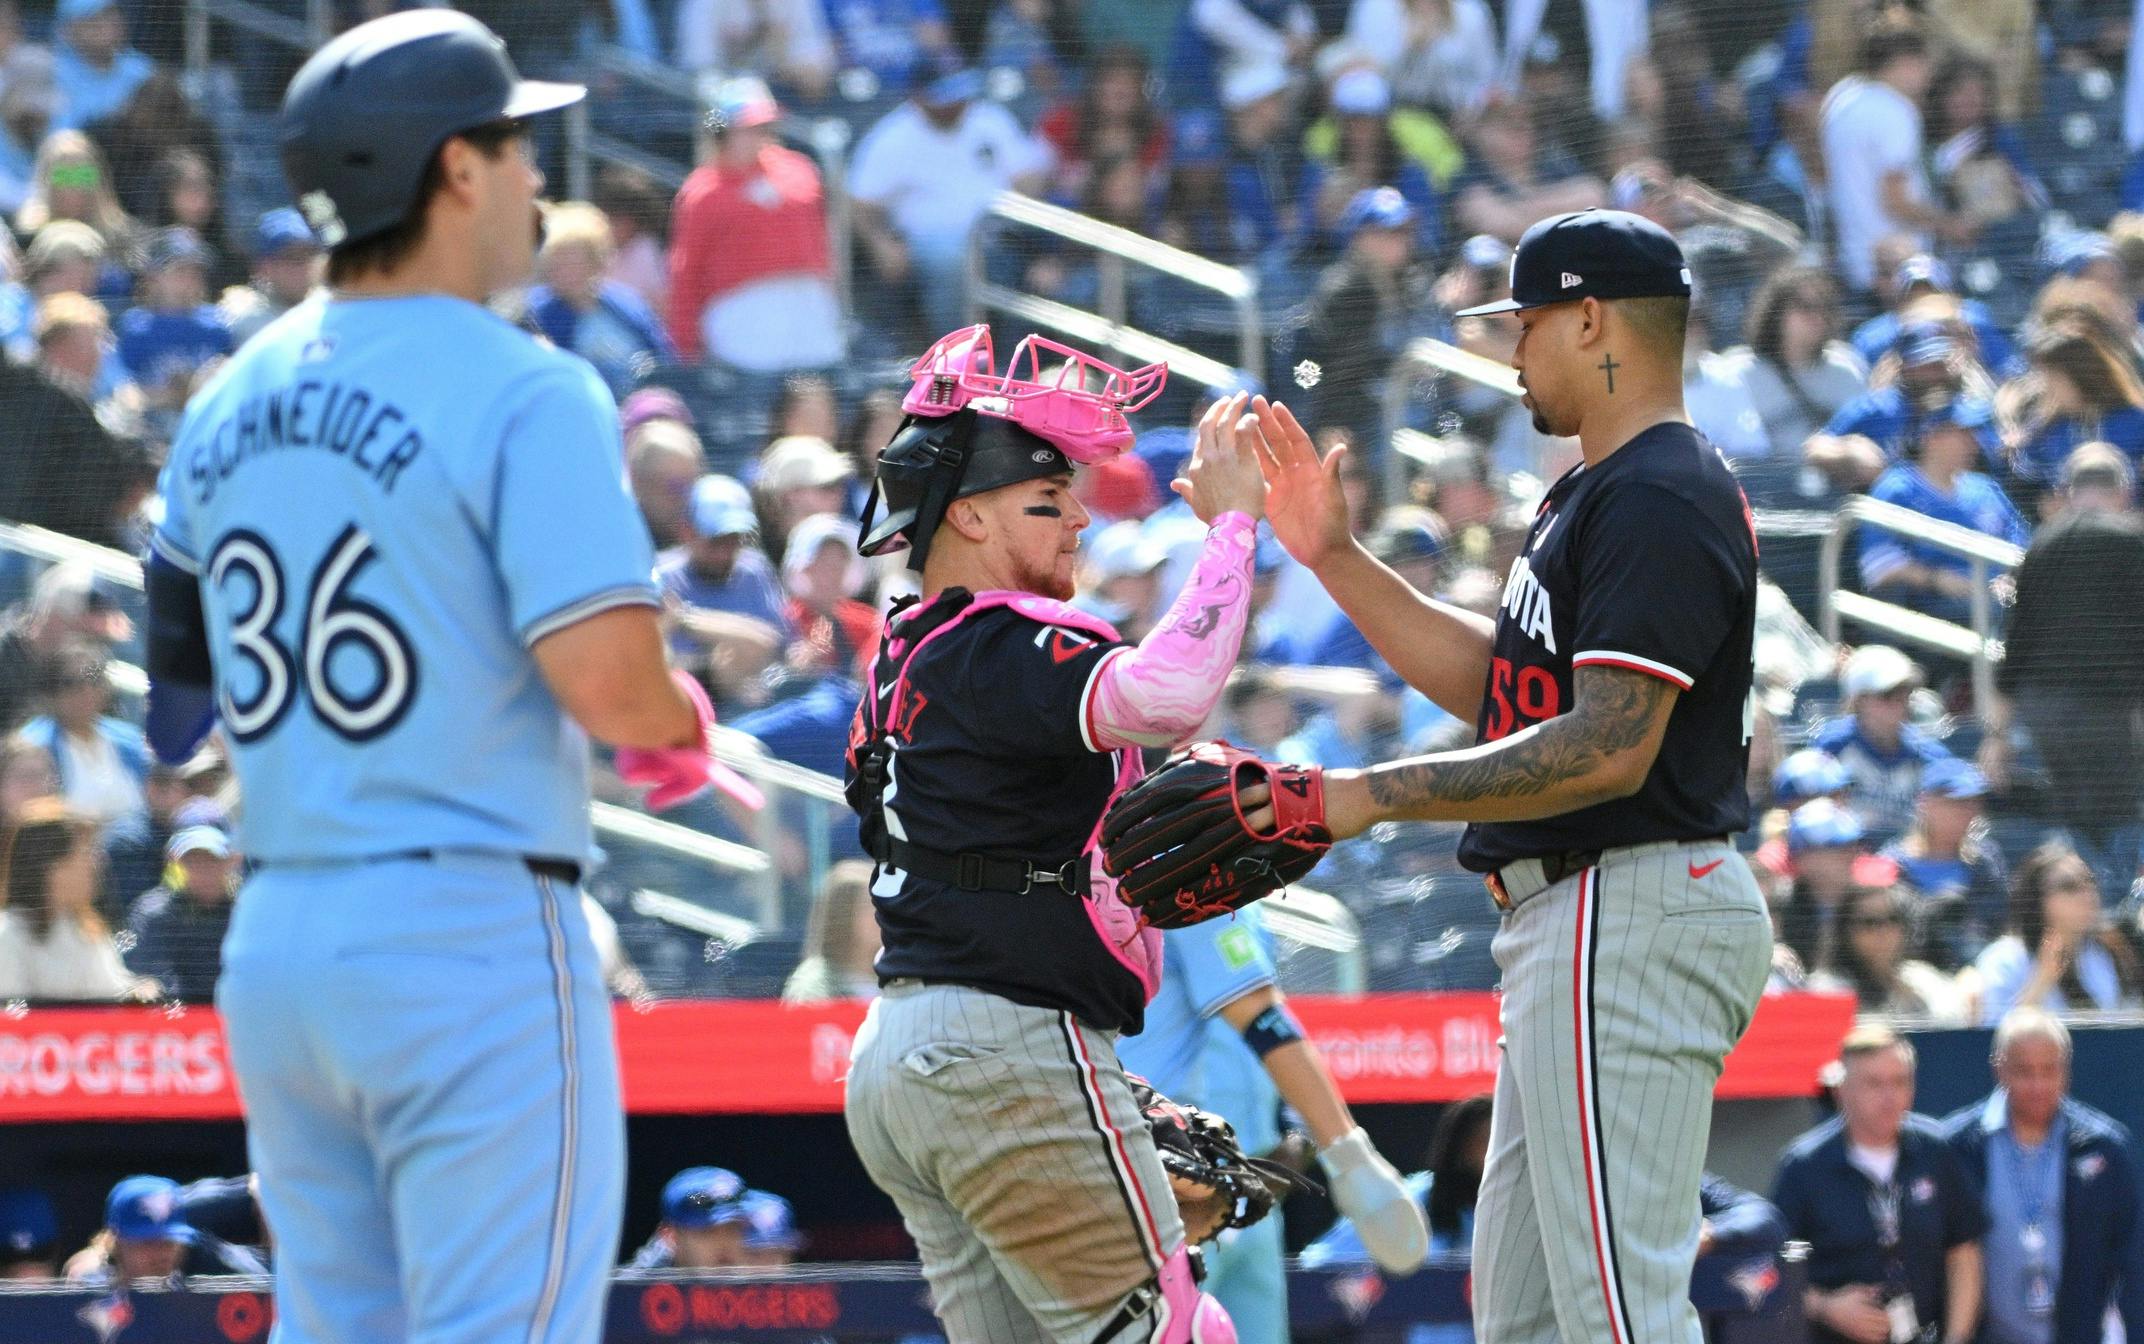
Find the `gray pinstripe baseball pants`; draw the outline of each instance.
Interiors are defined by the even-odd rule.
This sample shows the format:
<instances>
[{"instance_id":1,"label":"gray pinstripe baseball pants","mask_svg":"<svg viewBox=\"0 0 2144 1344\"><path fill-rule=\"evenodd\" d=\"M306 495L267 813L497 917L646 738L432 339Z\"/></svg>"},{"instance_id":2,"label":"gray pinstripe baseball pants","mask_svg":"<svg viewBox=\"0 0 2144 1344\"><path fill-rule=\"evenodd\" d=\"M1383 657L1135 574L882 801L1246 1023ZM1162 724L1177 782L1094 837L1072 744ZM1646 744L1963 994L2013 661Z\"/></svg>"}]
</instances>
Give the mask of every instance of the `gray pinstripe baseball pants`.
<instances>
[{"instance_id":1,"label":"gray pinstripe baseball pants","mask_svg":"<svg viewBox=\"0 0 2144 1344\"><path fill-rule=\"evenodd\" d=\"M897 981L886 988L855 1039L844 1110L852 1143L873 1181L895 1201L920 1252L934 1307L952 1344L1093 1344L1131 1291L1148 1282L1183 1240L1183 1228L1167 1179L1114 1052L1113 1035L1082 1025L1068 1013L1026 1006L971 988ZM1144 1342L1151 1315L1108 1344Z\"/></svg>"},{"instance_id":2,"label":"gray pinstripe baseball pants","mask_svg":"<svg viewBox=\"0 0 2144 1344\"><path fill-rule=\"evenodd\" d=\"M1709 1135L1712 1093L1724 1057L1748 1025L1766 978L1772 941L1764 903L1746 863L1723 841L1642 845L1607 851L1601 864L1542 889L1539 864L1528 861L1503 870L1514 902L1492 947L1503 974L1503 1051L1473 1243L1475 1327L1480 1344L1701 1344L1701 1329L1687 1292L1700 1226L1697 1191Z\"/></svg>"}]
</instances>

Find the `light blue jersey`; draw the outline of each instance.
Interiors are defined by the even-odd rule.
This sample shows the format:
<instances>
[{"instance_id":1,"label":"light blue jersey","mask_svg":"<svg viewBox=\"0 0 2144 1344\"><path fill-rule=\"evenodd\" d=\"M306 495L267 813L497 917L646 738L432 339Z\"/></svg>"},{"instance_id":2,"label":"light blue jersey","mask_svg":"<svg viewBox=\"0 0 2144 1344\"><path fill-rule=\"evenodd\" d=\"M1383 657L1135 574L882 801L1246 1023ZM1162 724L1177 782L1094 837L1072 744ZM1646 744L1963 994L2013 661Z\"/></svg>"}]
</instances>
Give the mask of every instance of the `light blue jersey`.
<instances>
[{"instance_id":1,"label":"light blue jersey","mask_svg":"<svg viewBox=\"0 0 2144 1344\"><path fill-rule=\"evenodd\" d=\"M1217 1110L1207 1095L1214 1084L1236 1082L1236 1069L1208 1070L1215 1056L1231 1061L1238 1053L1256 1068L1257 1058L1237 1033L1216 1015L1225 1004L1275 982L1276 972L1258 910L1250 905L1233 916L1166 932L1163 982L1147 1006L1142 1033L1118 1040L1118 1054L1126 1069L1144 1077L1165 1095ZM1247 1151L1258 1152L1253 1136L1243 1134L1246 1118L1223 1112L1237 1127Z\"/></svg>"},{"instance_id":2,"label":"light blue jersey","mask_svg":"<svg viewBox=\"0 0 2144 1344\"><path fill-rule=\"evenodd\" d=\"M1219 1113L1231 1123L1245 1152L1255 1155L1269 1151L1279 1142L1278 1093L1258 1056L1218 1013L1229 1002L1274 984L1277 973L1258 906L1252 905L1232 916L1166 932L1163 981L1147 1008L1142 1033L1118 1039L1118 1058L1128 1071L1142 1075L1165 1095ZM1281 1218L1277 1212L1249 1229L1223 1231L1209 1252L1206 1288L1229 1310L1243 1344L1280 1344L1288 1338Z\"/></svg>"},{"instance_id":3,"label":"light blue jersey","mask_svg":"<svg viewBox=\"0 0 2144 1344\"><path fill-rule=\"evenodd\" d=\"M242 841L248 855L270 863L362 858L422 850L484 850L582 860L590 850L586 737L554 700L529 652L536 640L613 605L656 603L649 546L624 480L616 410L608 389L584 361L544 346L476 304L435 296L306 301L252 339L190 404L160 482L166 513L153 544L170 561L201 575L219 718L247 796Z\"/></svg>"}]
</instances>

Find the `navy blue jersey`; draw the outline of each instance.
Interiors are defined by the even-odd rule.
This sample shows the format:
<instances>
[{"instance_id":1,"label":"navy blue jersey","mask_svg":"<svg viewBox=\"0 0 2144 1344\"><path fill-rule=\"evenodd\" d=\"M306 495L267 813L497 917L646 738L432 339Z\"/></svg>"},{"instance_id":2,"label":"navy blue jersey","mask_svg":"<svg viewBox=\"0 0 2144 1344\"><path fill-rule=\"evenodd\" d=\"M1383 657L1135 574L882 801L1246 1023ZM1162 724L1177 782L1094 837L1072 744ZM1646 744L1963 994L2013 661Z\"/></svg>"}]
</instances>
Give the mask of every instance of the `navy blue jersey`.
<instances>
[{"instance_id":1,"label":"navy blue jersey","mask_svg":"<svg viewBox=\"0 0 2144 1344\"><path fill-rule=\"evenodd\" d=\"M890 689L882 714L891 753L875 808L852 751L848 772L850 799L860 813L866 851L875 848L875 825L914 846L948 855L971 852L1053 868L1082 854L1116 785L1118 757L1093 747L1085 724L1086 698L1097 664L1117 643L1081 629L1049 624L1002 605L978 612L920 646L900 687L883 674L885 662L970 599L956 588L898 614L891 623L864 694ZM1138 1031L1146 996L1138 977L1117 960L1094 930L1082 899L1044 885L1023 894L996 890L967 891L881 863L872 893L884 942L876 967L882 982L900 977L966 985L1027 1005L1069 1011L1100 1030ZM851 746L863 745L862 715Z\"/></svg>"},{"instance_id":2,"label":"navy blue jersey","mask_svg":"<svg viewBox=\"0 0 2144 1344\"><path fill-rule=\"evenodd\" d=\"M1592 664L1622 667L1661 677L1680 689L1658 756L1638 793L1537 821L1470 825L1458 853L1465 866L1483 872L1528 857L1670 840L1694 840L1742 831L1749 823L1746 775L1757 585L1756 541L1747 503L1723 457L1689 425L1672 422L1646 430L1596 466L1576 466L1552 486L1506 579L1477 739L1487 743L1562 714L1573 704L1573 668Z\"/></svg>"}]
</instances>

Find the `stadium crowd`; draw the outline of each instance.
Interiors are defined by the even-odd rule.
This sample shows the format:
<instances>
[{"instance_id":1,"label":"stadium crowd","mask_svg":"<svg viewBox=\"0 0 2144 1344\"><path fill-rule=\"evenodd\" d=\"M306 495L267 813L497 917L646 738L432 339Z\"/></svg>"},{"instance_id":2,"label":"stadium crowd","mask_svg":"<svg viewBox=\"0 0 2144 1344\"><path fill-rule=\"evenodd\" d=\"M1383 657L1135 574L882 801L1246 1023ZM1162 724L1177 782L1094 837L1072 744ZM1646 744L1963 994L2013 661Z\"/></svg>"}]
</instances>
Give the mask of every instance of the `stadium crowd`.
<instances>
[{"instance_id":1,"label":"stadium crowd","mask_svg":"<svg viewBox=\"0 0 2144 1344\"><path fill-rule=\"evenodd\" d=\"M1096 254L991 217L999 190L1027 191L1255 274L1269 338L1253 357L1236 345L1235 316L1161 271L1121 285L1129 321L1174 341L1296 375L1290 394L1324 443L1347 442L1355 523L1375 553L1421 587L1489 612L1535 491L1576 457L1503 394L1404 358L1420 336L1502 362L1515 324L1449 314L1504 292L1511 240L1545 211L1604 203L1641 211L1678 232L1698 281L1686 376L1692 414L1742 474L1784 602L1767 608L1752 732L1753 853L1776 903L1780 985L1843 984L1893 1011L1990 1022L2016 1001L2077 1010L2138 1004L2140 627L2129 598L2144 577L2135 477L2144 449L2144 218L2131 172L2127 13L2107 4L1983 7L1813 0L1765 22L1678 0L1651 6L1647 38L1606 69L1602 34L1507 31L1481 0L1194 0L1169 20L1103 3L616 4L511 6L492 15L532 69L582 69L599 42L706 77L690 172L673 199L635 170L605 165L588 200L552 207L536 283L499 304L541 337L587 356L619 394L625 467L659 553L675 654L701 673L725 721L784 762L835 777L883 605L914 577L852 551L871 453L898 421L902 359L969 314L968 240L983 230L983 278L1078 307L1101 301ZM158 461L192 387L316 282L322 250L303 214L248 167L281 72L249 46L195 82L134 45L135 6L64 0L50 18L0 3L0 170L14 229L0 238L0 517L134 550ZM0 998L207 997L235 875L228 774L215 750L177 770L151 764L111 672L139 654L131 598L79 563L20 573L0 646L1 805L18 849L0 922ZM666 815L774 855L782 892L772 912L718 881L653 878L627 854L593 884L621 990L683 994L818 994L867 987L871 943L847 819L820 802L738 786ZM1262 750L1339 766L1467 740L1472 732L1405 687L1277 545L1261 555L1253 653L1212 730ZM1490 984L1493 914L1440 828L1391 828L1339 848L1316 877L1362 925L1372 988L1469 988ZM1145 418L1136 453L1086 474L1081 604L1136 638L1174 596L1199 530L1167 488L1203 406L1253 377L1203 385L1183 376ZM2015 572L1869 525L1856 534L1844 586L2006 641L1991 695L1952 650L1818 640L1812 557L1771 520L1822 516L1858 494L2029 550ZM750 957L632 909L625 893L652 884L748 921ZM678 129L599 76L596 124L675 146ZM794 131L845 118L859 136L833 181Z\"/></svg>"},{"instance_id":2,"label":"stadium crowd","mask_svg":"<svg viewBox=\"0 0 2144 1344\"><path fill-rule=\"evenodd\" d=\"M1780 598L1763 609L1749 789L1762 823L1745 839L1775 914L1774 986L1848 988L1870 1013L1992 1026L2068 1057L2057 1015L2144 1007L2144 758L2144 514L2144 80L2144 34L2116 0L1666 0L1588 4L1593 32L1485 0L529 0L475 5L532 73L591 78L598 129L695 165L674 195L638 168L602 166L585 200L552 207L536 282L500 310L593 364L618 394L624 468L656 546L674 653L704 679L724 721L783 762L835 777L883 608L914 576L853 550L871 456L898 422L905 358L970 317L976 278L1084 309L1121 301L1130 326L1265 371L1326 445L1346 441L1353 520L1373 552L1423 590L1492 613L1533 502L1577 449L1540 435L1510 397L1408 357L1423 337L1502 364L1517 335L1512 318L1451 315L1506 293L1512 241L1545 213L1604 204L1640 212L1677 232L1696 278L1685 388L1693 416L1744 479ZM158 463L193 389L319 280L322 245L273 172L272 101L295 62L258 43L218 50L208 79L182 78L175 25L126 0L0 4L0 520L137 551ZM207 1000L239 875L230 774L218 749L171 768L145 752L125 665L139 660L138 599L82 560L40 567L9 556L0 644L0 1001ZM647 875L622 853L589 886L620 994L868 995L877 932L850 822L818 801L732 784L665 817L770 852L780 877L779 921L704 873L664 888L757 930L726 943L644 913L628 897ZM1401 684L1301 567L1272 545L1260 552L1253 651L1210 730L1257 751L1339 767L1472 741L1473 731ZM1372 989L1487 988L1495 910L1453 859L1453 828L1392 826L1337 848L1315 878L1359 923ZM1258 378L1177 379L1124 459L1084 473L1080 604L1136 639L1182 583L1201 530L1167 488L1205 406ZM1843 585L2003 641L1990 694L1957 654L1864 627L1855 647L1821 640L1808 531L1860 495L2024 549L2022 564L1981 569L1918 536L1861 527ZM990 205L1010 188L1254 275L1264 341L1245 351L1234 310L1162 271L1115 279L1090 249L1006 226ZM2012 1186L1973 1174L1924 1255L1893 1266L1845 1251L1813 1312L1845 1338L1871 1338L1860 1284L1895 1271L1941 1320L1949 1251L2017 1212ZM682 1173L648 1257L794 1252L794 1228L726 1170ZM1915 1163L1909 1053L1881 1036L1848 1042L1841 1106L1853 1144ZM184 1191L116 1188L99 1269L177 1218ZM700 79L705 107L670 116L591 57L599 48ZM0 1250L54 1252L33 1207L1 1202ZM1996 1149L1978 1119L1953 1123L1951 1175ZM1467 1143L1455 1133L1432 1151L1447 1196L1465 1181ZM836 176L805 130L833 121L856 134ZM1794 1236L1825 1236L1827 1209L1781 1200ZM1790 1149L1788 1163L1849 1161L1835 1135ZM1432 1226L1460 1236L1463 1201L1431 1196ZM1888 1070L1864 1115L1851 1104L1872 1063ZM2067 1142L2108 1132L2079 1112ZM395 6L340 4L342 22Z\"/></svg>"}]
</instances>

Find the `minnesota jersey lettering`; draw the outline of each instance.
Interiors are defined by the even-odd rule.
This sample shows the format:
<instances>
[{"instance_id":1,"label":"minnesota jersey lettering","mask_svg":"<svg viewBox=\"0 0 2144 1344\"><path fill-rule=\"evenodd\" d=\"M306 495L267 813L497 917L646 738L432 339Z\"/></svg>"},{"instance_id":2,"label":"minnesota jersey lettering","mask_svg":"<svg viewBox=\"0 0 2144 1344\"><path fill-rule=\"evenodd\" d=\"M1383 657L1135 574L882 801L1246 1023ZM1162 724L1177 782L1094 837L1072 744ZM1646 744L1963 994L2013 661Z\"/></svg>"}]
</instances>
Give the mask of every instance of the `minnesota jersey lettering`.
<instances>
[{"instance_id":1,"label":"minnesota jersey lettering","mask_svg":"<svg viewBox=\"0 0 2144 1344\"><path fill-rule=\"evenodd\" d=\"M1748 825L1745 742L1755 621L1756 553L1745 501L1725 461L1688 424L1666 423L1647 430L1596 465L1576 467L1553 485L1506 580L1478 724L1480 742L1493 741L1570 711L1577 668L1610 667L1662 678L1680 691L1658 756L1638 794L1538 821L1471 825L1460 849L1461 862L1477 870L1498 868L1520 858L1735 833Z\"/></svg>"},{"instance_id":2,"label":"minnesota jersey lettering","mask_svg":"<svg viewBox=\"0 0 2144 1344\"><path fill-rule=\"evenodd\" d=\"M1535 577L1528 556L1522 555L1515 559L1507 578L1501 609L1525 636L1542 644L1547 653L1557 653L1552 602L1549 593Z\"/></svg>"}]
</instances>

